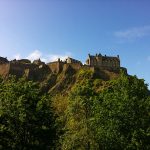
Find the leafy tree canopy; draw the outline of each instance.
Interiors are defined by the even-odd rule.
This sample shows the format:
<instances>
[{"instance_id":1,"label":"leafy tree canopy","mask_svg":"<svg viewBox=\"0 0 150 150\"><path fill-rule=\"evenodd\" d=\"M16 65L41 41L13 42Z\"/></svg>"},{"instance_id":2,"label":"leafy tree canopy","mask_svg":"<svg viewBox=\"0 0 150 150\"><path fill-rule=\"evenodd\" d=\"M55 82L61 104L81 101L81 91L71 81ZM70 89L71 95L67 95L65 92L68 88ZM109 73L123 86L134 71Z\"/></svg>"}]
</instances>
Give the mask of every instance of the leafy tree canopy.
<instances>
[{"instance_id":1,"label":"leafy tree canopy","mask_svg":"<svg viewBox=\"0 0 150 150\"><path fill-rule=\"evenodd\" d=\"M144 80L140 80L135 76L133 77L122 74L118 79L105 82L105 87L100 90L96 91L95 89L99 83L102 87L102 80L87 79L87 78L76 84L72 90L69 96L69 103L68 107L66 111L66 124L65 129L66 131L62 139L62 149L81 149L85 150L96 149L107 149L105 150L114 149L150 149L150 143L149 145L150 137L150 98L148 92L147 85L144 84Z\"/></svg>"},{"instance_id":2,"label":"leafy tree canopy","mask_svg":"<svg viewBox=\"0 0 150 150\"><path fill-rule=\"evenodd\" d=\"M0 82L0 121L1 119L0 129L2 137L1 140L1 148L4 149L46 149L51 147L55 145L53 145L55 135L54 120L50 103L50 97L46 95L41 93L37 84L32 82L33 81L26 81L26 79L22 78L18 80L17 81L15 77L11 77L6 81L5 81L1 79Z\"/></svg>"}]
</instances>

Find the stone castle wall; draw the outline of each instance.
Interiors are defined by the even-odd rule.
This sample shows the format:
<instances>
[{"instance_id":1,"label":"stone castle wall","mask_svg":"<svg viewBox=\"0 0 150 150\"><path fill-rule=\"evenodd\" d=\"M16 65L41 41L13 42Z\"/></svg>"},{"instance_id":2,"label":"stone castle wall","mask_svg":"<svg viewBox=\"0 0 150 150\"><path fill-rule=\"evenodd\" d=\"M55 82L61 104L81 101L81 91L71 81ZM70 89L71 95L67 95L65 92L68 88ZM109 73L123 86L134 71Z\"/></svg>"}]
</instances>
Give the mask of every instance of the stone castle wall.
<instances>
[{"instance_id":1,"label":"stone castle wall","mask_svg":"<svg viewBox=\"0 0 150 150\"><path fill-rule=\"evenodd\" d=\"M81 64L77 63L71 63L67 64L64 64L63 69L64 72L69 66L73 69L75 70L79 70L82 66Z\"/></svg>"},{"instance_id":2,"label":"stone castle wall","mask_svg":"<svg viewBox=\"0 0 150 150\"><path fill-rule=\"evenodd\" d=\"M9 62L8 61L7 58L0 57L0 64L4 64Z\"/></svg>"},{"instance_id":3,"label":"stone castle wall","mask_svg":"<svg viewBox=\"0 0 150 150\"><path fill-rule=\"evenodd\" d=\"M35 64L26 64L14 63L10 63L9 74L16 75L17 77L21 77L25 75L28 79L37 80L42 80L45 76L51 72L48 66L46 65L44 65L41 67Z\"/></svg>"},{"instance_id":4,"label":"stone castle wall","mask_svg":"<svg viewBox=\"0 0 150 150\"><path fill-rule=\"evenodd\" d=\"M29 68L30 71L36 69L34 68L38 68L38 66L34 64L25 64L17 62L18 63L10 63L9 73L13 75L15 75L19 77L23 76L27 71Z\"/></svg>"},{"instance_id":5,"label":"stone castle wall","mask_svg":"<svg viewBox=\"0 0 150 150\"><path fill-rule=\"evenodd\" d=\"M0 57L1 62L0 65L0 75L2 75L4 77L8 76L10 74L18 76L16 77L21 77L25 75L28 78L34 80L41 80L47 75L51 73L59 73L63 71L65 71L70 68L71 70L71 68L75 71L79 70L81 68L89 70L89 69L94 71L98 69L97 68L110 71L119 72L120 68L121 69L120 65L120 61L119 57L110 57L99 55L94 56L90 55L86 62L88 64L84 65L79 61L72 58L65 59L67 60L65 61L61 61L59 58L58 61L47 63L46 65L45 63L40 61L40 59L35 61L39 63L31 63L29 60L23 59L19 61L19 60L8 61L6 58L2 58Z\"/></svg>"},{"instance_id":6,"label":"stone castle wall","mask_svg":"<svg viewBox=\"0 0 150 150\"><path fill-rule=\"evenodd\" d=\"M63 67L64 63L63 62L55 61L57 62L52 62L47 64L50 69L53 73L58 73L63 70Z\"/></svg>"},{"instance_id":7,"label":"stone castle wall","mask_svg":"<svg viewBox=\"0 0 150 150\"><path fill-rule=\"evenodd\" d=\"M8 76L10 68L10 64L8 63L4 64L0 64L0 75L5 78L6 77Z\"/></svg>"}]
</instances>

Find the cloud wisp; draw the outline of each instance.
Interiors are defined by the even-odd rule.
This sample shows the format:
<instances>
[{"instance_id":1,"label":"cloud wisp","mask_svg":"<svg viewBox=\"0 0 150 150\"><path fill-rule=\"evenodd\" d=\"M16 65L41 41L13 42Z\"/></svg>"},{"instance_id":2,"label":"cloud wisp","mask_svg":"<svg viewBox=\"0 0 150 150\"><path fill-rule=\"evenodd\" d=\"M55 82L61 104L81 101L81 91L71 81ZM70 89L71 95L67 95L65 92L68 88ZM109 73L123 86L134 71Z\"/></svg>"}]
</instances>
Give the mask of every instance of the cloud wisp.
<instances>
[{"instance_id":1,"label":"cloud wisp","mask_svg":"<svg viewBox=\"0 0 150 150\"><path fill-rule=\"evenodd\" d=\"M150 36L150 24L149 26L137 27L136 27L122 31L117 31L114 33L115 37L123 39L132 40L136 40L134 39L141 38L146 36Z\"/></svg>"},{"instance_id":2,"label":"cloud wisp","mask_svg":"<svg viewBox=\"0 0 150 150\"><path fill-rule=\"evenodd\" d=\"M65 60L67 57L71 56L71 53L69 52L65 52L65 54L60 55L62 54L48 54L46 55L42 53L42 52L38 50L35 50L32 52L26 57L24 58L31 60L32 61L36 60L40 58L42 61L46 63L58 60L59 57L61 60ZM22 58L23 57L19 54L15 54L13 58L18 60Z\"/></svg>"},{"instance_id":3,"label":"cloud wisp","mask_svg":"<svg viewBox=\"0 0 150 150\"><path fill-rule=\"evenodd\" d=\"M33 52L28 55L30 56L27 56L27 60L28 59L32 61L38 59L42 56L42 53L38 50L37 50L33 51Z\"/></svg>"},{"instance_id":4,"label":"cloud wisp","mask_svg":"<svg viewBox=\"0 0 150 150\"><path fill-rule=\"evenodd\" d=\"M66 53L67 54L62 55L56 54L51 54L47 56L41 58L41 60L45 62L49 62L58 60L59 57L61 60L64 60L68 57L72 55L70 53L70 55Z\"/></svg>"},{"instance_id":5,"label":"cloud wisp","mask_svg":"<svg viewBox=\"0 0 150 150\"><path fill-rule=\"evenodd\" d=\"M17 54L12 57L17 60L21 59L21 55L19 54Z\"/></svg>"}]
</instances>

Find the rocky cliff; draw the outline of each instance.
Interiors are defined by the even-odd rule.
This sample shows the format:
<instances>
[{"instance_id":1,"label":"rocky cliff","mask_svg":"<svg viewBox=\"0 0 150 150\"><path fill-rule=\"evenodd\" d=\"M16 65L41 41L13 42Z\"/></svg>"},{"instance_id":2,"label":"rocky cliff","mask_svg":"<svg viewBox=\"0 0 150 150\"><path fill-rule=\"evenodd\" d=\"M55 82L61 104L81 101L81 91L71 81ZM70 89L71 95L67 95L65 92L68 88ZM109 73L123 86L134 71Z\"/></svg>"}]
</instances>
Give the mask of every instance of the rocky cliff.
<instances>
[{"instance_id":1,"label":"rocky cliff","mask_svg":"<svg viewBox=\"0 0 150 150\"><path fill-rule=\"evenodd\" d=\"M84 65L80 63L76 62L67 63L59 60L55 62L53 62L46 64L40 60L36 60L32 63L28 60L25 59L19 60L8 61L6 58L2 58L4 59L1 59L0 68L0 76L7 79L9 75L13 75L17 77L17 78L24 77L28 79L28 80L32 80L40 83L41 87L42 90L51 93L56 94L60 92L63 93L67 93L71 88L74 84L76 82L82 78L84 78L85 74L87 74L92 79L99 79L105 81L106 81L117 78L123 70L127 75L127 70L124 68L119 67L121 68L102 67L94 66Z\"/></svg>"}]
</instances>

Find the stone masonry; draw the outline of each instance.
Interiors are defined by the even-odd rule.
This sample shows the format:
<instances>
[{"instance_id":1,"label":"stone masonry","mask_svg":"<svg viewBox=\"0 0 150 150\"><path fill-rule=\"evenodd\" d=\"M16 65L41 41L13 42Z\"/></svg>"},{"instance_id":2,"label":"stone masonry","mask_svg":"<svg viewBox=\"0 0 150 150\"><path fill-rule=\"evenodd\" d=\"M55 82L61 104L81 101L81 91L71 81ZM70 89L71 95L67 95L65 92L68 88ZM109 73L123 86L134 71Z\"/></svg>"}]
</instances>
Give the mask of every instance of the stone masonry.
<instances>
[{"instance_id":1,"label":"stone masonry","mask_svg":"<svg viewBox=\"0 0 150 150\"><path fill-rule=\"evenodd\" d=\"M102 56L101 54L97 54L94 56L93 56L89 54L88 57L87 61L86 59L86 64L90 66L93 66L105 68L112 68L117 69L115 68L120 68L120 62L119 55L116 57L112 57L104 55L106 56Z\"/></svg>"},{"instance_id":2,"label":"stone masonry","mask_svg":"<svg viewBox=\"0 0 150 150\"><path fill-rule=\"evenodd\" d=\"M58 58L58 60L53 62L48 63L46 64L39 59L32 62L29 60L25 59L8 61L7 58L0 57L0 75L5 77L9 75L10 74L14 75L19 76L19 77L24 75L31 79L34 78L35 78L39 79L39 75L41 80L43 75L44 77L46 74L53 73L59 73L63 71L70 66L71 67L75 70L79 70L80 68L87 69L91 69L98 68L104 70L115 71L119 71L121 67L120 66L120 60L119 56L115 57L109 56L102 56L101 54L91 55L89 53L87 60L86 59L86 64L82 64L81 61L77 60L73 58L68 57L65 61L63 61Z\"/></svg>"}]
</instances>

